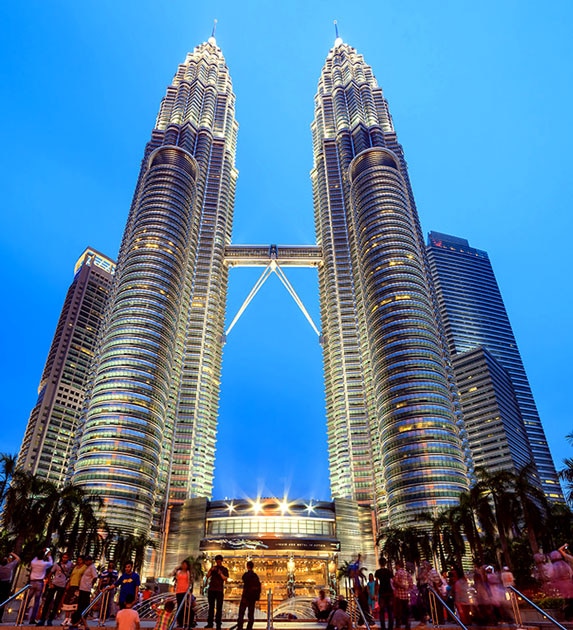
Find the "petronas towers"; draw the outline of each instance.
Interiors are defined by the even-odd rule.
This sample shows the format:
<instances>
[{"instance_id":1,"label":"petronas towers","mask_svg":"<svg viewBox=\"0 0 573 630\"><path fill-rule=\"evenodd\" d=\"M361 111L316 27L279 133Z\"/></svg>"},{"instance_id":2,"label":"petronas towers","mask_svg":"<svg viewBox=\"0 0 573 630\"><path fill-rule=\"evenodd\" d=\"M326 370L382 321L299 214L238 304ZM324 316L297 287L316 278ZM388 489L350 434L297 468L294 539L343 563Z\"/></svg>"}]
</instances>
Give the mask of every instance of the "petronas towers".
<instances>
[{"instance_id":1,"label":"petronas towers","mask_svg":"<svg viewBox=\"0 0 573 630\"><path fill-rule=\"evenodd\" d=\"M188 54L168 87L143 158L91 370L85 407L72 454L73 482L103 497L102 515L112 528L165 540L174 506L212 494L229 267L246 258L309 258L309 266L318 267L331 495L374 510L378 525L405 526L420 512L431 512L456 504L460 493L468 488L472 465L425 246L404 157L383 92L362 56L338 37L328 54L318 83L312 132L314 163L311 171L317 244L300 248L235 247L231 241L237 171L235 161L238 127L232 83L223 53L213 37Z\"/></svg>"},{"instance_id":2,"label":"petronas towers","mask_svg":"<svg viewBox=\"0 0 573 630\"><path fill-rule=\"evenodd\" d=\"M103 515L111 525L146 535L168 506L196 496L210 496L212 489L227 275L224 252L230 241L236 178L235 151L238 126L234 114L234 94L225 61L213 38L188 55L168 88L144 156L121 247L114 286L107 315L74 469L74 482L105 497Z\"/></svg>"}]
</instances>

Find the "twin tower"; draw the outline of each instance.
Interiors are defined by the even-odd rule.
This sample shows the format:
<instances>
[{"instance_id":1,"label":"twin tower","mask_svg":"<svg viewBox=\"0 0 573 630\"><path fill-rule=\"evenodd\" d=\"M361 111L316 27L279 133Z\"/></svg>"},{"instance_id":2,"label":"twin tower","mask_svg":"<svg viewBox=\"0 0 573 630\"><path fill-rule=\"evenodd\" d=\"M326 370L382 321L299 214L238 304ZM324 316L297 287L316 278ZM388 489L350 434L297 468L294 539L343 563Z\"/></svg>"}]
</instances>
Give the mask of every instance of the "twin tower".
<instances>
[{"instance_id":1,"label":"twin tower","mask_svg":"<svg viewBox=\"0 0 573 630\"><path fill-rule=\"evenodd\" d=\"M224 57L213 37L195 49L179 67L163 101L144 156L121 247L75 459L73 482L104 497L102 514L111 526L138 535L160 530L168 509L190 499L212 495L228 270L238 251L230 244L237 174L235 159L238 126L235 117L235 97ZM333 498L349 499L375 510L378 522L400 527L412 523L414 515L454 505L468 485L463 432L421 231L405 161L382 90L361 55L338 38L328 55L318 83L312 127L314 164L311 172L317 246L273 252L274 264L288 264L289 256L314 256L319 276L331 493Z\"/></svg>"}]
</instances>

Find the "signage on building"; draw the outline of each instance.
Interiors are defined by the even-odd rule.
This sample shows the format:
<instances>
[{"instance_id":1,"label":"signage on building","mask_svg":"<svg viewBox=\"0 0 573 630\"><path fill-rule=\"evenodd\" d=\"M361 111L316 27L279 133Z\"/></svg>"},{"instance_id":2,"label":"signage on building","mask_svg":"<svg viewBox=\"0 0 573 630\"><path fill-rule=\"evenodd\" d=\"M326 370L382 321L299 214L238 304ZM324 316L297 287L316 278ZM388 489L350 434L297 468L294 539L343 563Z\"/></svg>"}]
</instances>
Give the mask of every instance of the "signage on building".
<instances>
[{"instance_id":1,"label":"signage on building","mask_svg":"<svg viewBox=\"0 0 573 630\"><path fill-rule=\"evenodd\" d=\"M219 537L215 538L206 538L201 541L200 548L203 551L214 550L239 550L246 549L250 550L301 551L315 551L336 552L340 551L340 542L337 540L325 540L290 538L273 539L240 537L242 538Z\"/></svg>"}]
</instances>

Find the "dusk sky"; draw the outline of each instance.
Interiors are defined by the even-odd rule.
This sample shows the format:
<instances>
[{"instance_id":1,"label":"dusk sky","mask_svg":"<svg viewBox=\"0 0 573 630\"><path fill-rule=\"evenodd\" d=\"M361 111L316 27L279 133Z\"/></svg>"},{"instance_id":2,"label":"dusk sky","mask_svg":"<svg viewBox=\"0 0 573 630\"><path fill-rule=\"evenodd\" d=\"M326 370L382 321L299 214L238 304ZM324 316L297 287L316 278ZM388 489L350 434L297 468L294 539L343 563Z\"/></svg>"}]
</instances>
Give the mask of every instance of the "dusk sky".
<instances>
[{"instance_id":1,"label":"dusk sky","mask_svg":"<svg viewBox=\"0 0 573 630\"><path fill-rule=\"evenodd\" d=\"M485 0L319 1L82 0L24 1L0 3L0 110L3 134L0 162L2 224L0 239L4 282L0 348L0 452L17 453L75 263L88 245L114 258L117 254L144 148L166 88L187 53L210 36L214 17L218 20L216 38L229 66L237 101L239 175L232 243L314 244L311 180L313 100L322 66L335 38L333 20L337 18L341 37L363 54L384 91L406 158L424 234L432 230L459 236L490 255L558 470L573 451L564 436L573 431L571 412L573 267L571 263L573 178L572 155L573 1ZM328 499L329 493L321 348L316 335L276 277L272 276L230 334L224 352L214 498L271 495ZM287 275L320 328L316 271L287 269ZM227 319L232 318L262 270L231 270Z\"/></svg>"}]
</instances>

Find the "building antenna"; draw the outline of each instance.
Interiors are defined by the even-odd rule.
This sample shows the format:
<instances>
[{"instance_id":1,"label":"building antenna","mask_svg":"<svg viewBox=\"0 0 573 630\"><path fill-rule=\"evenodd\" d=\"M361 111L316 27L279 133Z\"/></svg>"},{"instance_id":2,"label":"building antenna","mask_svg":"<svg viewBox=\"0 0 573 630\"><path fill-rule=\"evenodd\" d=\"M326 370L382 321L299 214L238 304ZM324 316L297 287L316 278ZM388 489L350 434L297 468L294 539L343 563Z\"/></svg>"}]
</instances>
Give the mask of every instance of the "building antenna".
<instances>
[{"instance_id":1,"label":"building antenna","mask_svg":"<svg viewBox=\"0 0 573 630\"><path fill-rule=\"evenodd\" d=\"M333 21L335 28L335 38L338 39L339 39L339 35L337 19Z\"/></svg>"},{"instance_id":2,"label":"building antenna","mask_svg":"<svg viewBox=\"0 0 573 630\"><path fill-rule=\"evenodd\" d=\"M213 38L215 38L216 32L216 28L218 20L216 19L214 19L212 31L211 36Z\"/></svg>"}]
</instances>

